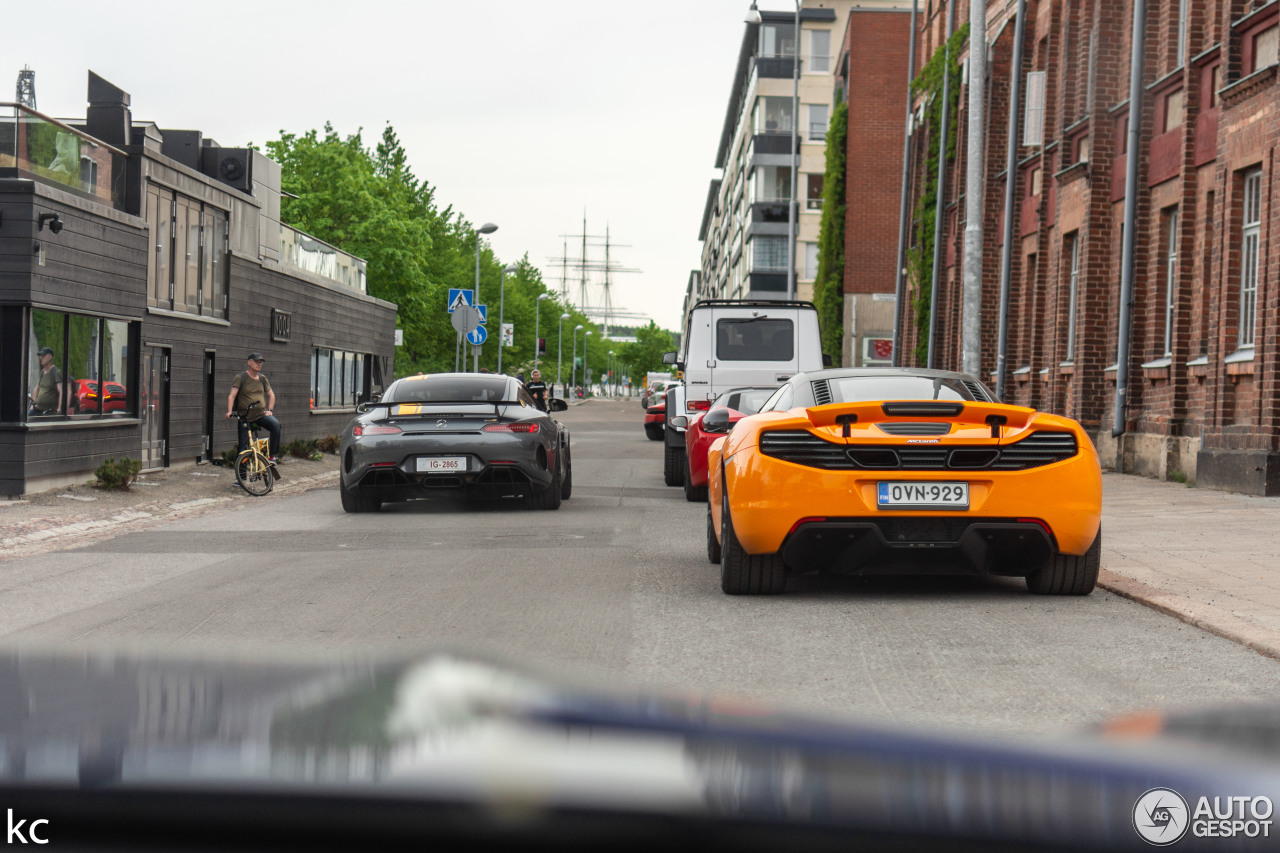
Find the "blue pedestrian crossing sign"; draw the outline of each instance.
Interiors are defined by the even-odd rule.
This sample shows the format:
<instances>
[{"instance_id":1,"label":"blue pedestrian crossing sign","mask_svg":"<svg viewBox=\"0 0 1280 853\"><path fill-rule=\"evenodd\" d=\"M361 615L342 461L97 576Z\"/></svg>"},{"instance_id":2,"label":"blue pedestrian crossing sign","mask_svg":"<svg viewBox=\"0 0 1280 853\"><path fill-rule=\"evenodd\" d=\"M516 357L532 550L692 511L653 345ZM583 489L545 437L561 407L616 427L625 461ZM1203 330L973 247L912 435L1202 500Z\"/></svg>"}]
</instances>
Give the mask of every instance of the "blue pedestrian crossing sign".
<instances>
[{"instance_id":1,"label":"blue pedestrian crossing sign","mask_svg":"<svg viewBox=\"0 0 1280 853\"><path fill-rule=\"evenodd\" d=\"M480 324L483 325L487 323L487 305L482 304L474 306L480 313Z\"/></svg>"},{"instance_id":2,"label":"blue pedestrian crossing sign","mask_svg":"<svg viewBox=\"0 0 1280 853\"><path fill-rule=\"evenodd\" d=\"M467 341L474 346L478 346L484 344L487 338L487 330L485 326L479 326L467 335Z\"/></svg>"},{"instance_id":3,"label":"blue pedestrian crossing sign","mask_svg":"<svg viewBox=\"0 0 1280 853\"><path fill-rule=\"evenodd\" d=\"M449 313L453 313L458 307L463 307L472 305L474 297L474 291L470 289L456 288L450 288L448 292L448 309Z\"/></svg>"}]
</instances>

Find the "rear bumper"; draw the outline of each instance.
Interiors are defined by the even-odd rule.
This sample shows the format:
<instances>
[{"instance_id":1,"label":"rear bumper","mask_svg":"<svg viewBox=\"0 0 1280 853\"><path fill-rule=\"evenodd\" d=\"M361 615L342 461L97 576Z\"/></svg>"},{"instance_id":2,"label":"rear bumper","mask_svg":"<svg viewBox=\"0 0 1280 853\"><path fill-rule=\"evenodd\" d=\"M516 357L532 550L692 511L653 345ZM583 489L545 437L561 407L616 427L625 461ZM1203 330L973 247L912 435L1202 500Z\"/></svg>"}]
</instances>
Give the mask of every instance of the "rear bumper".
<instances>
[{"instance_id":1,"label":"rear bumper","mask_svg":"<svg viewBox=\"0 0 1280 853\"><path fill-rule=\"evenodd\" d=\"M800 523L786 538L779 553L790 570L800 572L814 570L846 574L960 574L1024 576L1044 565L1058 550L1046 528L1036 522L1011 519L967 518L872 517L868 518L840 518Z\"/></svg>"},{"instance_id":2,"label":"rear bumper","mask_svg":"<svg viewBox=\"0 0 1280 853\"><path fill-rule=\"evenodd\" d=\"M424 497L441 490L463 490L498 495L521 495L550 486L558 460L554 449L545 445L540 436L496 433L463 436L416 436L411 446L405 443L398 436L345 443L340 449L343 461L342 476L346 488L390 500L401 500ZM466 456L468 470L443 473L427 473L416 470L418 457Z\"/></svg>"}]
</instances>

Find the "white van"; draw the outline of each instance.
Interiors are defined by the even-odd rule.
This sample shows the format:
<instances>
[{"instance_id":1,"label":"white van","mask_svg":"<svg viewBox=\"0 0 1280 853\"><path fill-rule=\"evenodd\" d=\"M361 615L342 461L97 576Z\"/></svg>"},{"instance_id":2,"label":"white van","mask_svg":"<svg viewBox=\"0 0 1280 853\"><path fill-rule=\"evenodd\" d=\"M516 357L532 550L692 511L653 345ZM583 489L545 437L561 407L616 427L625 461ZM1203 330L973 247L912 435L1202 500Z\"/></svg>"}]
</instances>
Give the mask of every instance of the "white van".
<instances>
[{"instance_id":1,"label":"white van","mask_svg":"<svg viewBox=\"0 0 1280 853\"><path fill-rule=\"evenodd\" d=\"M669 487L682 485L685 466L684 427L672 425L672 417L693 415L706 410L719 394L736 387L761 387L781 384L799 372L820 369L830 364L822 352L817 309L811 302L754 300L750 301L713 299L700 301L690 310L679 353L667 353L663 360L683 371L683 382L667 390L664 480Z\"/></svg>"}]
</instances>

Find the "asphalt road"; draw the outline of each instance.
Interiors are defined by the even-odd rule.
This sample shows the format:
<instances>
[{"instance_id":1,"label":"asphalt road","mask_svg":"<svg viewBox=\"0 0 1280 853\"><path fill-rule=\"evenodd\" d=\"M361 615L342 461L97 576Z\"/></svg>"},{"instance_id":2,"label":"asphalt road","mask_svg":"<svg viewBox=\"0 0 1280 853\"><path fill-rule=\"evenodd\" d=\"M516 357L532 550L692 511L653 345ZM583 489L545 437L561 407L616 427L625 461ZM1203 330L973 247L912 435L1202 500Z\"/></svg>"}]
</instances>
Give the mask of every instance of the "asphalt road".
<instances>
[{"instance_id":1,"label":"asphalt road","mask_svg":"<svg viewBox=\"0 0 1280 853\"><path fill-rule=\"evenodd\" d=\"M477 509L439 500L393 505L376 515L344 515L334 487L263 503L247 499L222 512L103 540L94 547L5 562L0 590L0 643L142 644L184 649L356 651L444 646L499 654L556 672L597 677L618 684L730 693L791 708L900 722L1036 733L1076 728L1124 711L1277 697L1280 692L1280 663L1101 590L1084 599L1030 596L1020 580L939 578L877 579L794 577L785 597L725 597L704 551L704 510L661 482L661 444L645 440L637 401L590 401L561 416L573 429L575 492L558 512L534 511L503 503Z\"/></svg>"}]
</instances>

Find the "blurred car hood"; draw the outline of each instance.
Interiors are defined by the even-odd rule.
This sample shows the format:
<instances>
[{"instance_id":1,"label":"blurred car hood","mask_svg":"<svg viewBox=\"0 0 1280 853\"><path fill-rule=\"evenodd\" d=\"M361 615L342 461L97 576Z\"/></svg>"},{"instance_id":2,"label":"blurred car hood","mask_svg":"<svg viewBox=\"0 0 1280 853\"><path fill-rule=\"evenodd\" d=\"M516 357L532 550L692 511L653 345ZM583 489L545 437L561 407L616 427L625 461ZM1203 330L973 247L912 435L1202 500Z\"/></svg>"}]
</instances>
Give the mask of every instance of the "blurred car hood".
<instances>
[{"instance_id":1,"label":"blurred car hood","mask_svg":"<svg viewBox=\"0 0 1280 853\"><path fill-rule=\"evenodd\" d=\"M238 656L185 658L138 652L52 653L25 651L0 653L0 802L32 814L58 814L64 832L93 823L79 808L103 801L135 820L155 819L164 795L183 796L190 816L194 797L235 794L241 817L247 804L299 802L344 804L460 804L493 820L519 814L524 823L563 812L664 817L701 826L768 827L772 831L828 832L846 846L855 837L924 839L935 850L952 843L1088 849L1147 849L1133 827L1135 801L1155 786L1177 790L1191 804L1200 796L1280 796L1280 715L1270 709L1232 710L1227 719L1247 718L1250 728L1196 724L1221 712L1181 716L1174 727L1149 721L1061 738L1029 738L913 730L808 717L728 697L621 690L547 675L500 660L446 650L418 656L269 659ZM1223 840L1186 834L1177 849L1222 849ZM1270 838L1233 840L1238 849L1275 844ZM140 806L129 794L146 793Z\"/></svg>"}]
</instances>

